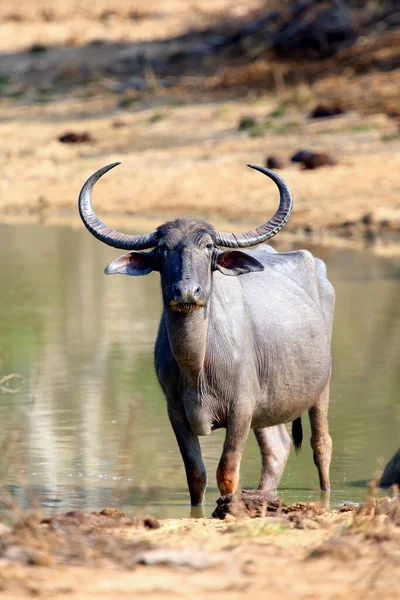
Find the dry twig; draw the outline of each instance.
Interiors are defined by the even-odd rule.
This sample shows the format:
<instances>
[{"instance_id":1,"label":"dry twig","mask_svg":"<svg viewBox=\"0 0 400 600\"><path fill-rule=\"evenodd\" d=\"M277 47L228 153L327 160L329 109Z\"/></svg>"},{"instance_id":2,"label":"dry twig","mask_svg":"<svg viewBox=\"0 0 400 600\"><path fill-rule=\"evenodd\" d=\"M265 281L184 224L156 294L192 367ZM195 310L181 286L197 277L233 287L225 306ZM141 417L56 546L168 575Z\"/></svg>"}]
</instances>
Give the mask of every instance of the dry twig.
<instances>
[{"instance_id":1,"label":"dry twig","mask_svg":"<svg viewBox=\"0 0 400 600\"><path fill-rule=\"evenodd\" d=\"M4 392L5 393L17 393L21 390L23 383L23 378L20 374L16 373L13 373L6 376L5 376L0 379L0 391ZM3 384L5 384L14 379L15 379L19 380L20 384L18 387L9 387Z\"/></svg>"}]
</instances>

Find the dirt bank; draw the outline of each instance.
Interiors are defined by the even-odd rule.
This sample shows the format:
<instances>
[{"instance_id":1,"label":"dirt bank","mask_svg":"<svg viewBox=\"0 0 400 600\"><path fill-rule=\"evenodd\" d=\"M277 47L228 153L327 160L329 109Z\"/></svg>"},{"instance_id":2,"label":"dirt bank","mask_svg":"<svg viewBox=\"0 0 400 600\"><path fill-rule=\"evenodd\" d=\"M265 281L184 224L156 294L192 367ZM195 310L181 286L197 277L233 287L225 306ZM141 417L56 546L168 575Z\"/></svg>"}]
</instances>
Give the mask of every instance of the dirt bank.
<instances>
[{"instance_id":1,"label":"dirt bank","mask_svg":"<svg viewBox=\"0 0 400 600\"><path fill-rule=\"evenodd\" d=\"M352 507L344 507L341 512L329 512L313 505L293 505L286 514L274 517L218 521L206 519L132 520L110 509L103 514L74 513L49 518L25 517L12 528L3 525L0 534L0 582L2 598L29 597L33 596L70 599L138 597L145 595L153 599L166 597L227 598L277 598L287 597L298 598L390 598L396 595L400 562L399 546L400 538L398 502L381 500L376 507L373 502L357 511Z\"/></svg>"},{"instance_id":2,"label":"dirt bank","mask_svg":"<svg viewBox=\"0 0 400 600\"><path fill-rule=\"evenodd\" d=\"M62 220L77 224L76 199L84 178L103 165L120 159L123 164L97 184L94 207L109 223L133 229L144 229L172 216L192 214L207 217L218 226L235 230L271 217L278 203L274 185L244 167L248 163L263 165L269 155L277 156L284 165L280 171L293 190L296 205L287 230L293 235L334 236L338 239L376 241L382 250L400 235L400 206L399 195L400 143L398 114L390 108L397 93L395 83L399 69L381 73L378 66L353 67L360 53L365 58L365 40L351 52L351 69L329 77L329 63L319 79L287 88L280 64L272 88L267 85L265 69L272 68L268 61L259 61L248 67L227 64L208 78L206 63L195 76L188 73L169 87L144 63L139 69L140 78L128 76L130 67L135 71L142 41L163 40L187 31L191 26L199 28L225 13L229 19L248 18L260 4L256 2L233 8L224 0L203 4L198 11L181 2L158 3L150 12L144 2L136 2L134 15L129 3L99 4L94 12L72 0L56 8L45 3L20 2L15 10L2 5L0 72L0 129L3 142L0 152L0 220L7 221L38 220L49 223ZM329 153L338 164L306 171L289 160L296 151L303 149ZM309 113L320 102L340 104L346 112L333 118L311 119ZM373 52L398 51L397 29L385 46L379 36L373 38ZM334 60L345 63L345 55Z\"/></svg>"},{"instance_id":3,"label":"dirt bank","mask_svg":"<svg viewBox=\"0 0 400 600\"><path fill-rule=\"evenodd\" d=\"M175 215L201 215L236 230L245 222L257 223L272 215L278 205L275 187L258 174L246 169L246 163L264 164L267 155L278 155L284 162L284 168L279 171L291 186L295 199L295 208L287 229L291 232L335 233L347 238L367 235L371 230L390 235L400 232L400 210L398 174L400 170L400 142L397 136L397 125L385 115L362 116L353 112L330 119L313 120L289 105L282 116L270 117L278 105L276 100L269 97L256 102L211 102L171 106L167 101L157 108L147 108L143 105L134 110L118 108L116 97L107 94L89 101L71 99L46 106L3 106L2 138L7 141L1 149L1 220L21 221L30 218L48 221L61 218L76 220L76 201L80 187L87 176L105 164L121 159L122 165L103 179L96 189L94 202L97 212L112 224L132 219L131 228L146 226L136 222L138 218L157 222ZM313 151L328 151L336 157L338 165L307 171L290 161L290 156L304 146ZM267 124L260 135L238 130L238 124L245 114ZM91 140L86 143L61 143L58 138L68 132L87 132Z\"/></svg>"}]
</instances>

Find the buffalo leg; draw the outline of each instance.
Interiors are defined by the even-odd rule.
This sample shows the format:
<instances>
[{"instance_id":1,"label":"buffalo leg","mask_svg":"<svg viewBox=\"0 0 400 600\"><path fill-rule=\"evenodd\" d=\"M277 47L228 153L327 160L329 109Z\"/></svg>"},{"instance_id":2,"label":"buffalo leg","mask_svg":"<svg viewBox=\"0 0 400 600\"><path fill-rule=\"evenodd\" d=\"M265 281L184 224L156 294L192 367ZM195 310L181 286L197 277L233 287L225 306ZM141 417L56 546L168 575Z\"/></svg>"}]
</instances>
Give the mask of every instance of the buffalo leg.
<instances>
[{"instance_id":1,"label":"buffalo leg","mask_svg":"<svg viewBox=\"0 0 400 600\"><path fill-rule=\"evenodd\" d=\"M250 428L250 420L248 416L241 418L239 414L234 417L229 419L226 428L226 435L222 455L217 470L217 483L221 496L235 493L239 480L239 472L241 460L248 436Z\"/></svg>"},{"instance_id":2,"label":"buffalo leg","mask_svg":"<svg viewBox=\"0 0 400 600\"><path fill-rule=\"evenodd\" d=\"M260 449L262 461L262 472L258 490L263 491L275 491L278 486L290 452L291 441L286 426L284 424L260 429L255 429L254 433Z\"/></svg>"},{"instance_id":3,"label":"buffalo leg","mask_svg":"<svg viewBox=\"0 0 400 600\"><path fill-rule=\"evenodd\" d=\"M169 405L168 410L170 421L176 437L185 466L187 481L189 489L192 506L204 504L205 498L205 491L207 484L207 476L202 457L201 449L198 436L194 434L185 416L181 413Z\"/></svg>"},{"instance_id":4,"label":"buffalo leg","mask_svg":"<svg viewBox=\"0 0 400 600\"><path fill-rule=\"evenodd\" d=\"M309 414L311 429L311 446L313 450L314 462L318 470L321 491L330 491L330 484L329 469L331 460L332 448L332 441L329 434L328 415L329 393L329 381L328 384L315 405L309 410Z\"/></svg>"}]
</instances>

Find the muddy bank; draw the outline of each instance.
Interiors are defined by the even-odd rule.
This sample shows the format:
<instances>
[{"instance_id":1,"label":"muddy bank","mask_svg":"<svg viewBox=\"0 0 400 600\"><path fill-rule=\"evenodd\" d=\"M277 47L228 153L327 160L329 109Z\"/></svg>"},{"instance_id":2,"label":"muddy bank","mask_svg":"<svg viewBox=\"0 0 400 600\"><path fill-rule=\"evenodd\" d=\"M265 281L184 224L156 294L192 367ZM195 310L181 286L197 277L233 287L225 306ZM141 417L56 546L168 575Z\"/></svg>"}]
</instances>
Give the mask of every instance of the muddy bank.
<instances>
[{"instance_id":1,"label":"muddy bank","mask_svg":"<svg viewBox=\"0 0 400 600\"><path fill-rule=\"evenodd\" d=\"M179 215L202 216L234 231L267 220L277 208L277 192L269 181L245 168L246 163L264 165L272 155L295 197L294 213L286 230L293 236L332 237L347 243L356 240L372 246L377 240L381 250L398 243L400 232L400 207L397 176L400 166L400 142L397 97L399 29L369 31L352 45L323 60L296 61L264 55L249 61L247 45L240 57L224 52L208 56L197 44L220 30L233 31L265 10L258 0L234 7L224 0L202 2L201 11L179 1L153 3L151 10L142 2L135 3L135 10L124 0L100 4L90 10L73 0L56 7L43 0L37 3L20 2L17 7L1 6L0 82L1 134L4 141L0 150L0 220L5 221L38 220L42 222L71 221L77 225L76 199L84 178L105 164L119 160L123 165L108 175L96 186L94 207L111 225L120 223L134 231ZM300 165L289 159L301 149L330 157L325 167L318 161ZM313 118L322 102L330 118ZM269 9L280 8L279 3L271 3Z\"/></svg>"},{"instance_id":2,"label":"muddy bank","mask_svg":"<svg viewBox=\"0 0 400 600\"><path fill-rule=\"evenodd\" d=\"M392 597L398 584L400 526L398 501L382 499L376 503L371 499L359 509L347 504L338 512L325 511L320 506L309 504L288 506L285 513L263 518L231 517L223 521L204 519L173 519L160 521L128 518L117 511L109 509L99 513L73 513L43 519L33 516L20 518L14 526L2 525L0 533L0 583L3 598L38 596L57 598L100 598L141 597L145 594L154 599L169 596L209 598L239 598L249 594L253 598L271 597L320 598L344 597L355 598Z\"/></svg>"},{"instance_id":3,"label":"muddy bank","mask_svg":"<svg viewBox=\"0 0 400 600\"><path fill-rule=\"evenodd\" d=\"M1 127L3 138L7 140L1 151L1 192L0 219L18 221L32 219L47 222L63 219L78 222L76 203L80 187L88 176L103 165L120 159L123 164L98 182L94 195L94 205L100 216L113 226L121 223L133 231L178 215L202 216L235 232L245 224L265 221L275 212L278 201L276 190L270 181L246 168L247 163L263 165L271 154L281 157L283 167L279 171L291 186L295 201L293 214L286 229L290 234L323 235L374 242L377 237L389 241L400 233L400 205L398 197L398 174L400 167L400 140L394 120L384 115L366 117L352 111L327 119L310 119L307 111L290 104L284 105L271 96L255 101L186 103L178 107L163 96L129 107L122 108L113 94L105 94L88 102L79 99L67 100L45 106L17 106L13 104L3 106ZM299 164L291 162L290 157L304 146L311 151L327 151L335 157L336 164L305 171ZM259 130L241 130L240 121L248 114L260 125ZM59 138L72 133L86 136L83 143L62 143Z\"/></svg>"},{"instance_id":4,"label":"muddy bank","mask_svg":"<svg viewBox=\"0 0 400 600\"><path fill-rule=\"evenodd\" d=\"M107 5L101 1L92 11L72 0L57 8L43 1L34 4L23 1L16 8L0 7L3 22L0 28L0 131L4 142L0 150L0 221L71 222L79 227L76 208L77 194L86 177L103 165L119 160L123 163L96 186L94 202L97 211L108 223L138 231L179 215L201 216L235 232L266 220L276 211L278 198L273 184L245 167L247 163L265 165L271 155L295 195L294 211L286 231L296 238L309 237L378 246L383 251L397 243L400 235L400 207L397 176L400 166L400 146L396 57L399 46L398 30L377 32L324 60L303 62L300 79L292 78L298 63L265 57L253 62L225 54L197 59L195 44L219 22L232 31L242 22L250 21L262 8L258 0L234 8L224 0L202 2L201 11L179 1L153 3L151 11L142 1L132 7L122 0ZM318 160L301 166L289 159L301 149L331 157L324 167ZM312 118L321 102L328 107L329 118ZM181 37L192 29L198 33Z\"/></svg>"}]
</instances>

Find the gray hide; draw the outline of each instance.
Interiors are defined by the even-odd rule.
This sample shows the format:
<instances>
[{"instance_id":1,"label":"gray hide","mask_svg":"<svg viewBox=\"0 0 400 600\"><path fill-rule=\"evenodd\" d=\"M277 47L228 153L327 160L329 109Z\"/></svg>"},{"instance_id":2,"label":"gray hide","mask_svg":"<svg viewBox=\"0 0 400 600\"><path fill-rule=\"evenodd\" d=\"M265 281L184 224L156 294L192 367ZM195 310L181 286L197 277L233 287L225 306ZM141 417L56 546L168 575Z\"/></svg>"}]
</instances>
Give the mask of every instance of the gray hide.
<instances>
[{"instance_id":1,"label":"gray hide","mask_svg":"<svg viewBox=\"0 0 400 600\"><path fill-rule=\"evenodd\" d=\"M156 346L155 359L157 375L167 398L169 414L187 467L187 475L193 503L202 503L205 485L205 471L197 438L221 427L227 428L227 438L217 477L221 494L235 492L241 455L250 427L255 430L259 444L263 432L273 440L266 439L265 450L270 460L276 455L278 475L260 483L260 489L276 488L286 460L288 445L284 429L277 432L267 428L292 421L309 409L313 433L314 456L320 475L321 489L329 489L330 440L326 420L328 387L331 369L330 341L334 306L334 291L327 278L325 264L307 251L277 253L269 246L263 245L245 252L262 263L264 270L229 278L218 271L213 272L211 292L207 308L184 315L173 315L167 305L161 320ZM276 434L282 439L274 443Z\"/></svg>"}]
</instances>

